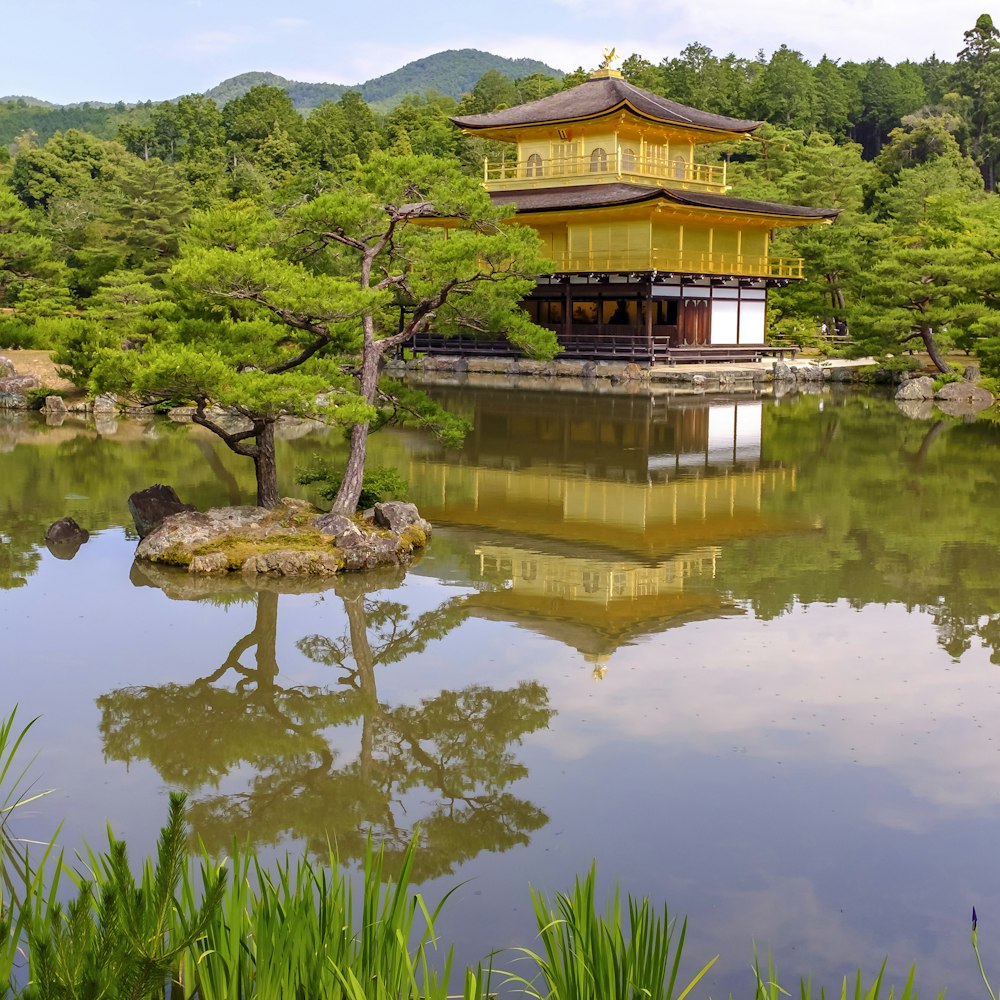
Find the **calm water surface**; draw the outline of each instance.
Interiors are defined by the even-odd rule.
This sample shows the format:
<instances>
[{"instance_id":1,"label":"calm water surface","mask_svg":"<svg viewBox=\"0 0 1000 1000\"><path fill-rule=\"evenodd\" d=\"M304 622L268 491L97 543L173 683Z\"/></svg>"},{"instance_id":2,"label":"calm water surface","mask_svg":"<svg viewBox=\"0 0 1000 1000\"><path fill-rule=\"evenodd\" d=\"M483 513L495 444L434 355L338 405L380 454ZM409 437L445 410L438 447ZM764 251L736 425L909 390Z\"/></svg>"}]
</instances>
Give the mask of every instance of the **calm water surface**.
<instances>
[{"instance_id":1,"label":"calm water surface","mask_svg":"<svg viewBox=\"0 0 1000 1000\"><path fill-rule=\"evenodd\" d=\"M986 952L1000 956L1000 875L995 844L1000 823L1000 432L992 424L907 418L889 401L827 392L772 400L443 388L436 393L477 422L460 454L413 433L380 433L375 461L398 467L436 531L428 553L406 574L387 571L293 592L276 584L263 590L132 566L135 540L124 501L130 491L163 480L199 507L249 499L250 469L197 429L163 421L48 425L36 415L0 415L0 710L41 717L32 732L38 785L57 789L19 828L42 837L61 820L65 846L102 843L106 820L137 854L152 848L171 788L188 792L194 831L221 851L233 835L250 835L265 851L322 847L328 834L355 860L370 829L395 852L421 824L421 883L432 897L467 879L446 909L440 931L469 963L496 947L533 944L529 889L568 890L596 857L601 883L652 897L689 916L689 964L722 953L702 995L750 994L752 947L772 952L786 987L806 973L829 986L859 963L872 976L886 954L897 982L914 959L923 992L979 995L967 929L975 902ZM339 436L294 431L280 444L288 494L295 466L342 448ZM69 513L94 534L72 559L40 544L47 524Z\"/></svg>"}]
</instances>

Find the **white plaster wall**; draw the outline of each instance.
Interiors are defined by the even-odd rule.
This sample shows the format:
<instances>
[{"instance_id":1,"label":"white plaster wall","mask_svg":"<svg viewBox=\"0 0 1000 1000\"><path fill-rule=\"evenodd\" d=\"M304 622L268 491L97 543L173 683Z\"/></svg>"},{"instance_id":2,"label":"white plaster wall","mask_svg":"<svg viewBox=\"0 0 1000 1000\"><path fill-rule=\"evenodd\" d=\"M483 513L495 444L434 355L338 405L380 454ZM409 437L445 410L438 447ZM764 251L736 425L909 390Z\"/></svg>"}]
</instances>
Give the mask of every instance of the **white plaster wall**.
<instances>
[{"instance_id":1,"label":"white plaster wall","mask_svg":"<svg viewBox=\"0 0 1000 1000\"><path fill-rule=\"evenodd\" d=\"M764 342L765 336L765 311L766 303L762 301L748 301L744 299L740 304L739 329L738 334L740 343L753 344L760 344Z\"/></svg>"},{"instance_id":2,"label":"white plaster wall","mask_svg":"<svg viewBox=\"0 0 1000 1000\"><path fill-rule=\"evenodd\" d=\"M712 303L711 339L712 345L734 345L738 343L739 332L738 328L739 306L737 300L715 298Z\"/></svg>"}]
</instances>

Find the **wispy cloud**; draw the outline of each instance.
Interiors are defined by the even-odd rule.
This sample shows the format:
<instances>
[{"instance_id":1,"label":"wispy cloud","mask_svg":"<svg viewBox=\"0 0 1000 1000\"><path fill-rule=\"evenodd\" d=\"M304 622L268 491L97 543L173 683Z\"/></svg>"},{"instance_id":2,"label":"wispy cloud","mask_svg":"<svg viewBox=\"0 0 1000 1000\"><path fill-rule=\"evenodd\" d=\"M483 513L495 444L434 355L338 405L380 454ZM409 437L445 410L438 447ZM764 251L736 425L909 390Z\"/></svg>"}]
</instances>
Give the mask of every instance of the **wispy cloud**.
<instances>
[{"instance_id":1,"label":"wispy cloud","mask_svg":"<svg viewBox=\"0 0 1000 1000\"><path fill-rule=\"evenodd\" d=\"M219 55L234 51L247 43L247 33L233 30L223 30L221 31L205 31L188 35L178 40L174 47L176 55L198 58L206 56Z\"/></svg>"}]
</instances>

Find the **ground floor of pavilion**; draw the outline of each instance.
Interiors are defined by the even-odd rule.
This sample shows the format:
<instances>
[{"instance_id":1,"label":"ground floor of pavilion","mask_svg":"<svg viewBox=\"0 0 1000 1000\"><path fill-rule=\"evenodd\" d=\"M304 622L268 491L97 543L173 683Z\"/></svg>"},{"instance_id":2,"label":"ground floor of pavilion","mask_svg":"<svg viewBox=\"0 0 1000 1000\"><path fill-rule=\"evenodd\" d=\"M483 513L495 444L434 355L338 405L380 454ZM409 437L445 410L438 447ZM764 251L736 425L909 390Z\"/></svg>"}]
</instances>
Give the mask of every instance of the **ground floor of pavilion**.
<instances>
[{"instance_id":1,"label":"ground floor of pavilion","mask_svg":"<svg viewBox=\"0 0 1000 1000\"><path fill-rule=\"evenodd\" d=\"M767 288L775 279L650 273L643 275L556 275L540 279L533 293L521 303L534 322L555 332L562 350L561 357L569 359L611 359L657 364L685 361L728 361L759 360L762 355L775 352L765 344ZM511 355L519 352L504 339L485 339L479 336L450 336L428 333L417 336L409 347L419 352L470 355Z\"/></svg>"}]
</instances>

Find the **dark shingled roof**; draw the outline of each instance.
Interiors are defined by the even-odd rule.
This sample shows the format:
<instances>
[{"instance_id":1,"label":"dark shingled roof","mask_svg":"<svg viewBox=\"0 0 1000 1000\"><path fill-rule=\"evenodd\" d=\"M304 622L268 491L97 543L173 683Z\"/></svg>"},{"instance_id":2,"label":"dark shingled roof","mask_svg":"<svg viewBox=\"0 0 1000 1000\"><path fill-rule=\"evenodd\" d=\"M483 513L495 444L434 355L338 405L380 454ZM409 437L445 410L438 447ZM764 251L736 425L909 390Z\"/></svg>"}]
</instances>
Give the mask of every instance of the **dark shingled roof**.
<instances>
[{"instance_id":1,"label":"dark shingled roof","mask_svg":"<svg viewBox=\"0 0 1000 1000\"><path fill-rule=\"evenodd\" d=\"M598 117L627 105L638 115L654 121L720 131L746 133L758 127L762 122L737 119L701 111L678 103L639 88L616 76L591 78L571 89L515 107L484 114L451 118L452 122L463 129L476 130L524 126L549 122L585 120Z\"/></svg>"},{"instance_id":2,"label":"dark shingled roof","mask_svg":"<svg viewBox=\"0 0 1000 1000\"><path fill-rule=\"evenodd\" d=\"M840 211L836 209L806 207L732 197L725 195L687 191L622 183L611 183L550 188L539 188L491 192L491 198L498 205L514 205L518 212L538 212L595 208L624 205L659 199L699 208L794 218L823 219L835 219Z\"/></svg>"}]
</instances>

